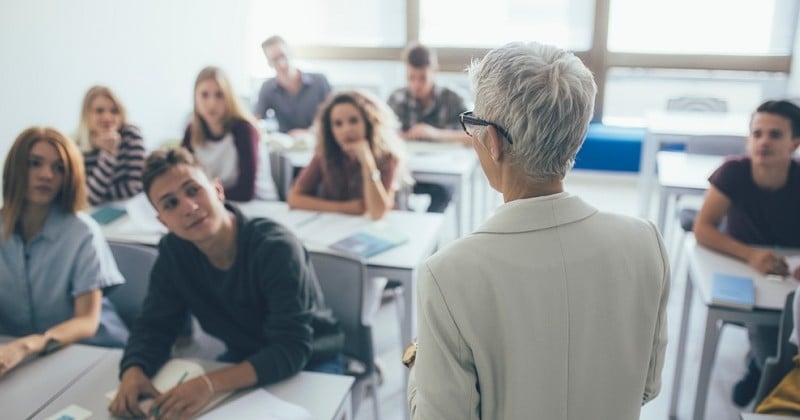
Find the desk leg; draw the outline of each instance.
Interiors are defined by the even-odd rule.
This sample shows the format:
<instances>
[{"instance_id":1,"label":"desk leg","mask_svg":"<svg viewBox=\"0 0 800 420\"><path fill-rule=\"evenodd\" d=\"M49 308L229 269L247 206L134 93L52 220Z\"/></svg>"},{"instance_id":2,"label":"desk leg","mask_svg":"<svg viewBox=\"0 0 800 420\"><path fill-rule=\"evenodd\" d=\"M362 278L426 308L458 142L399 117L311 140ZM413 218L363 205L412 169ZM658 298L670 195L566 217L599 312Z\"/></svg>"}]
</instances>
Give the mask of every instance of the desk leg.
<instances>
[{"instance_id":1,"label":"desk leg","mask_svg":"<svg viewBox=\"0 0 800 420\"><path fill-rule=\"evenodd\" d=\"M463 200L462 182L459 181L458 183L454 184L454 188L451 200L452 203L453 201L456 205L454 207L456 223L456 233L457 237L461 237L465 232L463 224L465 221L463 220L464 216L464 208L469 206L469 203L464 203Z\"/></svg>"},{"instance_id":2,"label":"desk leg","mask_svg":"<svg viewBox=\"0 0 800 420\"><path fill-rule=\"evenodd\" d=\"M669 195L665 188L661 187L659 189L659 205L657 219L657 227L661 233L662 237L666 237L666 222L667 212L669 205Z\"/></svg>"},{"instance_id":3,"label":"desk leg","mask_svg":"<svg viewBox=\"0 0 800 420\"><path fill-rule=\"evenodd\" d=\"M706 403L711 373L713 367L720 331L719 321L720 319L716 311L713 307L708 307L705 332L698 379L697 389L694 407L694 414L693 419L698 420L704 420Z\"/></svg>"},{"instance_id":4,"label":"desk leg","mask_svg":"<svg viewBox=\"0 0 800 420\"><path fill-rule=\"evenodd\" d=\"M686 341L688 333L689 322L689 318L692 306L693 290L693 284L690 275L688 275L685 282L685 289L681 319L678 344L676 354L675 371L673 381L672 393L669 410L669 418L676 418L676 416L683 370L683 366L685 351Z\"/></svg>"},{"instance_id":5,"label":"desk leg","mask_svg":"<svg viewBox=\"0 0 800 420\"><path fill-rule=\"evenodd\" d=\"M642 146L640 158L639 187L639 216L645 218L649 218L650 202L650 197L655 176L655 168L658 145L657 139L648 131L644 138Z\"/></svg>"}]
</instances>

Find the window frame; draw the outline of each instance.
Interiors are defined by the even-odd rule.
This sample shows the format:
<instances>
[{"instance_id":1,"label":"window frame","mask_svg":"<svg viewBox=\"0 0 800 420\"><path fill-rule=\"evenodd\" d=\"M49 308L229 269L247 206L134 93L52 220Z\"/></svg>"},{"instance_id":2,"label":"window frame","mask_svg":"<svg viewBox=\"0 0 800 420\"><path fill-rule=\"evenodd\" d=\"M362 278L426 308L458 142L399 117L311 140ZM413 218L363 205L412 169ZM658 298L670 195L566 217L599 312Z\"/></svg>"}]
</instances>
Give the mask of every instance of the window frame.
<instances>
[{"instance_id":1,"label":"window frame","mask_svg":"<svg viewBox=\"0 0 800 420\"><path fill-rule=\"evenodd\" d=\"M605 94L606 75L611 67L679 69L723 70L790 73L792 54L766 56L734 55L653 54L612 52L608 50L608 34L610 7L611 0L595 0L594 27L590 50L572 52L581 59L594 74L598 89L593 120L597 122L602 121ZM329 60L378 60L397 61L402 55L404 46L390 47L336 47L317 45L297 45L292 47L296 56L301 58ZM489 48L437 48L440 70L456 72L463 71L465 64L488 53ZM406 0L406 42L419 41L420 0ZM798 15L795 8L794 27L796 33ZM791 51L794 51L796 36L792 41Z\"/></svg>"}]
</instances>

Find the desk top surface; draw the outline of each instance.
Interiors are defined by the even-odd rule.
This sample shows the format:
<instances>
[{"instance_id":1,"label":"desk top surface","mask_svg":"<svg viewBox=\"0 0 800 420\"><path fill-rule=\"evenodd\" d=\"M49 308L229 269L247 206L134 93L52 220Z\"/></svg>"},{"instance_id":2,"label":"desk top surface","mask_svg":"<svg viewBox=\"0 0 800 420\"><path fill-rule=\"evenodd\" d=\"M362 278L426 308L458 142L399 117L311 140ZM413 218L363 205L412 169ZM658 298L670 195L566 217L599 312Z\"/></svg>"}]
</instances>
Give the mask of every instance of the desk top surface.
<instances>
[{"instance_id":1,"label":"desk top surface","mask_svg":"<svg viewBox=\"0 0 800 420\"><path fill-rule=\"evenodd\" d=\"M469 175L479 162L473 148L454 143L444 143L413 141L407 141L408 167L412 173L433 173L451 175ZM313 156L313 150L288 150L283 152L295 168L305 167Z\"/></svg>"},{"instance_id":2,"label":"desk top surface","mask_svg":"<svg viewBox=\"0 0 800 420\"><path fill-rule=\"evenodd\" d=\"M790 278L783 281L777 281L769 279L764 275L758 272L742 261L711 250L696 243L695 238L692 236L685 241L689 257L689 267L695 287L699 290L703 303L709 305L711 301L711 292L714 273L720 273L753 278L755 287L755 307L759 309L775 310L780 311L784 307L786 296L797 288L800 283ZM796 249L782 251L787 255L800 254L800 250Z\"/></svg>"},{"instance_id":3,"label":"desk top surface","mask_svg":"<svg viewBox=\"0 0 800 420\"><path fill-rule=\"evenodd\" d=\"M646 122L648 132L661 135L725 135L748 136L750 115L737 113L685 112L652 111L646 114Z\"/></svg>"},{"instance_id":4,"label":"desk top surface","mask_svg":"<svg viewBox=\"0 0 800 420\"><path fill-rule=\"evenodd\" d=\"M350 391L353 381L353 377L306 372L302 372L277 384L268 385L265 389L279 398L306 408L315 419L329 419L333 417ZM45 419L57 413L70 405L75 404L92 412L92 419L113 419L107 408L110 402L104 395L118 386L118 364L123 352L117 349L111 350L105 349L106 356L90 370L59 396L48 404L34 419ZM197 361L202 365L217 367L220 363Z\"/></svg>"},{"instance_id":5,"label":"desk top surface","mask_svg":"<svg viewBox=\"0 0 800 420\"><path fill-rule=\"evenodd\" d=\"M73 344L44 357L36 357L30 358L6 374L0 381L0 405L3 409L2 418L23 419L29 417L41 409L53 398L60 394L75 380L101 361L107 354L108 350L103 348L77 344ZM1 336L0 343L5 343L11 341L13 337Z\"/></svg>"},{"instance_id":6,"label":"desk top surface","mask_svg":"<svg viewBox=\"0 0 800 420\"><path fill-rule=\"evenodd\" d=\"M364 216L354 216L335 213L315 212L300 210L289 210L287 203L274 201L253 201L245 203L237 203L244 214L251 217L270 217L292 230L308 248L326 248L335 242L368 227L402 232L408 236L408 241L396 247L368 258L368 265L386 266L395 268L412 269L432 253L436 246L444 220L444 215L436 213L420 213L404 211L392 211L382 220L374 221ZM137 223L130 215L126 215L107 225L103 225L102 229L108 240L115 240L156 246L163 233L141 229L144 223Z\"/></svg>"},{"instance_id":7,"label":"desk top surface","mask_svg":"<svg viewBox=\"0 0 800 420\"><path fill-rule=\"evenodd\" d=\"M659 183L662 187L681 188L704 190L708 189L709 185L708 178L723 162L725 158L723 156L694 154L690 154L682 152L676 152L662 151L657 153L658 177Z\"/></svg>"}]
</instances>

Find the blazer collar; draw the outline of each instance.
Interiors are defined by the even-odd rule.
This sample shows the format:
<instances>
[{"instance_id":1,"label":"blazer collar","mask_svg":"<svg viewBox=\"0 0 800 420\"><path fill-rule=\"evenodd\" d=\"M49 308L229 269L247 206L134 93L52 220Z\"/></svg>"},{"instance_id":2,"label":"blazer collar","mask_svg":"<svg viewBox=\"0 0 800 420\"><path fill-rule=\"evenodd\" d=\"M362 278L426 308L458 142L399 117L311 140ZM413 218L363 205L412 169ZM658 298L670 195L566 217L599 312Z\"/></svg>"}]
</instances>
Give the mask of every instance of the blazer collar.
<instances>
[{"instance_id":1,"label":"blazer collar","mask_svg":"<svg viewBox=\"0 0 800 420\"><path fill-rule=\"evenodd\" d=\"M474 233L514 233L546 229L578 221L593 215L599 211L581 199L566 192L546 196L512 201L499 207L493 216L477 229Z\"/></svg>"}]
</instances>

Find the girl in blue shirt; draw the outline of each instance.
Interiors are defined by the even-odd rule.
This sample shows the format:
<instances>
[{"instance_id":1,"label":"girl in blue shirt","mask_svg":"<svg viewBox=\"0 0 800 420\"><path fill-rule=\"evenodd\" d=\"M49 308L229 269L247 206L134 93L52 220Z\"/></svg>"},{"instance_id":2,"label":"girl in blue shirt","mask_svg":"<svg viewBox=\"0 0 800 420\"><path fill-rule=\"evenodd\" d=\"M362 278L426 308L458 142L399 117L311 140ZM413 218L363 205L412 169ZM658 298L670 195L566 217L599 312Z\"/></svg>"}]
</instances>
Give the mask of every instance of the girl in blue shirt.
<instances>
[{"instance_id":1,"label":"girl in blue shirt","mask_svg":"<svg viewBox=\"0 0 800 420\"><path fill-rule=\"evenodd\" d=\"M127 330L108 302L103 300L102 289L123 282L108 245L96 223L87 214L77 212L86 205L86 185L80 152L63 134L52 128L31 127L18 136L6 157L3 173L3 205L0 209L0 327L0 335L19 337L0 347L0 376L29 356L48 352L61 346L78 341L105 346L123 346L127 338Z\"/></svg>"}]
</instances>

